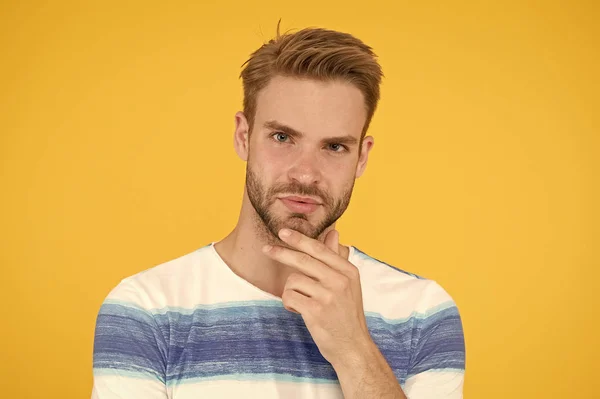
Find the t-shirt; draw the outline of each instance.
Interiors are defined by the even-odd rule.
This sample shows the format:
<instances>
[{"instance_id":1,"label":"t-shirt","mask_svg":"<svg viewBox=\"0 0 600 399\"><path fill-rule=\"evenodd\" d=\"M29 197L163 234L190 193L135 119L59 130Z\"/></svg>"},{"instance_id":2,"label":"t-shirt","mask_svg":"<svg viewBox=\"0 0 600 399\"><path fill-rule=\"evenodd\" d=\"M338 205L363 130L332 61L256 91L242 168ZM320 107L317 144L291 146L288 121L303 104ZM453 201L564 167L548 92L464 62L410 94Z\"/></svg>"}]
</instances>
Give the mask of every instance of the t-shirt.
<instances>
[{"instance_id":1,"label":"t-shirt","mask_svg":"<svg viewBox=\"0 0 600 399\"><path fill-rule=\"evenodd\" d=\"M323 358L299 314L285 310L280 298L262 290L235 274L218 254L213 243L122 280L109 294L100 308L96 323L93 359L93 399L140 398L148 399L247 398L344 398L334 368ZM462 398L465 363L465 346L461 319L455 303L449 294L436 282L393 267L366 254L350 245L348 260L359 269L365 315L371 337L395 374L406 396L411 399Z\"/></svg>"}]
</instances>

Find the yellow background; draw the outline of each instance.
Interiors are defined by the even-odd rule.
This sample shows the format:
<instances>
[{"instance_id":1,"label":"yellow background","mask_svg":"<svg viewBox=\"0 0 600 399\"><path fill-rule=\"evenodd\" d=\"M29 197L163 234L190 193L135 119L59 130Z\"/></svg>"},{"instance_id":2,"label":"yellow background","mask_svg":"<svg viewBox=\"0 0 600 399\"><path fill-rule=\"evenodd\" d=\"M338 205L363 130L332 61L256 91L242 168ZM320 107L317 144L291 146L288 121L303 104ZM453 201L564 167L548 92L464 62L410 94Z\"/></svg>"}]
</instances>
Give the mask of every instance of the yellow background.
<instances>
[{"instance_id":1,"label":"yellow background","mask_svg":"<svg viewBox=\"0 0 600 399\"><path fill-rule=\"evenodd\" d=\"M596 1L481 2L423 1L318 1L57 2L3 1L0 7L0 261L2 266L1 396L7 398L79 398L90 397L93 337L96 314L106 294L123 278L223 238L235 226L241 202L245 165L233 152L233 114L241 108L240 66L254 50L273 35L280 16L283 30L319 26L350 32L375 48L385 72L381 104L369 133L376 137L366 174L357 181L351 205L339 224L341 240L396 266L436 280L455 298L464 320L467 353L465 398L597 398L598 342L599 214L599 10Z\"/></svg>"}]
</instances>

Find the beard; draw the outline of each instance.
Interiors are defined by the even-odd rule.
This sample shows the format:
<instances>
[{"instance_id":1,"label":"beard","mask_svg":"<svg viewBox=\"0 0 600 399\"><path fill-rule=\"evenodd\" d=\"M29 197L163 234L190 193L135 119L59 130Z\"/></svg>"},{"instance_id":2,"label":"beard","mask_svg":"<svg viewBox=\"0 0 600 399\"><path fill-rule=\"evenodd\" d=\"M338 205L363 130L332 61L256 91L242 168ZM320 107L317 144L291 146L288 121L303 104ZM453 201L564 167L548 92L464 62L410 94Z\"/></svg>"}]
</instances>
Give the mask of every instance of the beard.
<instances>
[{"instance_id":1,"label":"beard","mask_svg":"<svg viewBox=\"0 0 600 399\"><path fill-rule=\"evenodd\" d=\"M348 207L351 197L355 180L353 179L345 188L341 197L336 199L326 193L320 192L316 186L303 186L296 182L292 182L288 184L276 184L271 187L265 187L258 176L252 169L248 160L246 172L246 190L250 201L257 214L256 223L257 233L263 236L263 241L280 245L283 243L278 236L279 229L286 227L296 230L313 239L318 239L326 229L338 220ZM322 201L322 206L326 213L325 217L315 225L309 222L309 215L301 213L288 212L281 216L276 215L272 207L278 199L276 195L284 193L290 195L319 197Z\"/></svg>"}]
</instances>

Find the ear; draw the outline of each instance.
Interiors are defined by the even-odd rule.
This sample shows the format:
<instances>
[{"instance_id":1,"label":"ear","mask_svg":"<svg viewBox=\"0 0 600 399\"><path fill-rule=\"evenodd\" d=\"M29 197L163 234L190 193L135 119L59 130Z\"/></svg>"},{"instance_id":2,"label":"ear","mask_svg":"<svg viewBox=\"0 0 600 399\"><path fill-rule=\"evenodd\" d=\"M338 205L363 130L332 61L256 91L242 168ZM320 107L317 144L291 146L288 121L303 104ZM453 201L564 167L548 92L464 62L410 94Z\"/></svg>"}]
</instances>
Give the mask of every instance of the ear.
<instances>
[{"instance_id":1,"label":"ear","mask_svg":"<svg viewBox=\"0 0 600 399\"><path fill-rule=\"evenodd\" d=\"M361 151L357 165L356 174L356 178L360 177L364 172L366 168L369 153L374 145L374 138L371 136L366 136L363 140Z\"/></svg>"},{"instance_id":2,"label":"ear","mask_svg":"<svg viewBox=\"0 0 600 399\"><path fill-rule=\"evenodd\" d=\"M240 158L244 161L248 161L249 147L249 127L248 122L243 112L239 111L235 114L234 148L236 152Z\"/></svg>"}]
</instances>

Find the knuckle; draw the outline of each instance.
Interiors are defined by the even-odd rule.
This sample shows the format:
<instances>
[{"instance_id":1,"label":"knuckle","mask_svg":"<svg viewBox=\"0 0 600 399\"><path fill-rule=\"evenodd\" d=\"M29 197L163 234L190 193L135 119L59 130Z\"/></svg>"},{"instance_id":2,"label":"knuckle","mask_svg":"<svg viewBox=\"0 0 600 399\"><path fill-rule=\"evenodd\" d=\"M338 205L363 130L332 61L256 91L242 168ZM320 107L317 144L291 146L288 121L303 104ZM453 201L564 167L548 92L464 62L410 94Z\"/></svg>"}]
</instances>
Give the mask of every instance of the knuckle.
<instances>
[{"instance_id":1,"label":"knuckle","mask_svg":"<svg viewBox=\"0 0 600 399\"><path fill-rule=\"evenodd\" d=\"M292 273L288 276L287 281L287 283L290 284L294 283L298 281L299 275L298 273Z\"/></svg>"},{"instance_id":2,"label":"knuckle","mask_svg":"<svg viewBox=\"0 0 600 399\"><path fill-rule=\"evenodd\" d=\"M315 244L315 251L318 253L324 253L328 250L325 244L319 241L318 240Z\"/></svg>"},{"instance_id":3,"label":"knuckle","mask_svg":"<svg viewBox=\"0 0 600 399\"><path fill-rule=\"evenodd\" d=\"M299 255L298 262L303 265L305 265L309 263L311 258L310 256L304 253L303 253Z\"/></svg>"},{"instance_id":4,"label":"knuckle","mask_svg":"<svg viewBox=\"0 0 600 399\"><path fill-rule=\"evenodd\" d=\"M345 290L348 286L349 281L348 277L342 275L334 280L333 285L333 289L338 292Z\"/></svg>"},{"instance_id":5,"label":"knuckle","mask_svg":"<svg viewBox=\"0 0 600 399\"><path fill-rule=\"evenodd\" d=\"M348 274L351 279L356 280L360 279L360 274L359 269L355 266L353 266L353 267L349 269Z\"/></svg>"},{"instance_id":6,"label":"knuckle","mask_svg":"<svg viewBox=\"0 0 600 399\"><path fill-rule=\"evenodd\" d=\"M339 287L343 290L344 290L349 287L350 283L350 279L348 277L344 276L340 278L339 283Z\"/></svg>"},{"instance_id":7,"label":"knuckle","mask_svg":"<svg viewBox=\"0 0 600 399\"><path fill-rule=\"evenodd\" d=\"M286 304L290 302L293 297L293 294L291 290L287 289L283 291L282 296L282 301Z\"/></svg>"},{"instance_id":8,"label":"knuckle","mask_svg":"<svg viewBox=\"0 0 600 399\"><path fill-rule=\"evenodd\" d=\"M333 303L335 297L332 292L328 291L325 295L324 294L323 301L325 305L329 305Z\"/></svg>"}]
</instances>

